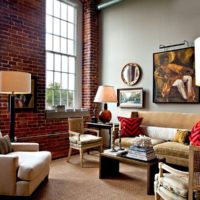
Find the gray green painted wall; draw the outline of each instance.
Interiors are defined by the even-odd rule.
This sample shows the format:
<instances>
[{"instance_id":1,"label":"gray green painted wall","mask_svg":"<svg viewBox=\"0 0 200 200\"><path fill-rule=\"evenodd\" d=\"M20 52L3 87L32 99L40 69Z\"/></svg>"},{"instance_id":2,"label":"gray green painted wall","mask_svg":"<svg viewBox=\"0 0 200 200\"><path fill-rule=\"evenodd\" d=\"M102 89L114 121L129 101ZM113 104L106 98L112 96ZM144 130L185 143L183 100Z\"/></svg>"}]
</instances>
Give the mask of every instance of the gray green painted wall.
<instances>
[{"instance_id":1,"label":"gray green painted wall","mask_svg":"<svg viewBox=\"0 0 200 200\"><path fill-rule=\"evenodd\" d=\"M169 44L180 43L186 40L192 43L196 37L200 36L200 0L124 0L123 2L109 8L102 10L100 15L101 17L100 23L101 31L101 58L100 69L101 84L107 84L115 86L115 88L124 88L128 87L121 81L121 70L124 65L130 62L138 63L141 67L143 72L143 75L139 83L133 87L143 87L146 92L145 108L143 110L174 112L183 112L200 113L200 105L176 104L156 104L152 103L152 96L153 80L152 76L153 70L153 53L159 51L159 44ZM113 120L116 121L116 116L120 114L128 117L133 109L123 109L117 108L115 104L109 104L109 108L113 113Z\"/></svg>"}]
</instances>

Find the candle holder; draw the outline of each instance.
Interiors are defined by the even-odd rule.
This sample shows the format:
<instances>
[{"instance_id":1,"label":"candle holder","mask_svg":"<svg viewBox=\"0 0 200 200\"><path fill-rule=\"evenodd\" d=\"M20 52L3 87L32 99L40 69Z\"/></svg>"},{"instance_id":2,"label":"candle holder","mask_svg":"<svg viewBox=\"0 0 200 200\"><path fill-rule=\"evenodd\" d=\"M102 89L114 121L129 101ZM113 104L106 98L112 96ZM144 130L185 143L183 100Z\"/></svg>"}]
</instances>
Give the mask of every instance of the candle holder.
<instances>
[{"instance_id":1,"label":"candle holder","mask_svg":"<svg viewBox=\"0 0 200 200\"><path fill-rule=\"evenodd\" d=\"M122 148L121 143L121 130L118 131L119 144L119 150L124 150L124 148Z\"/></svg>"},{"instance_id":2,"label":"candle holder","mask_svg":"<svg viewBox=\"0 0 200 200\"><path fill-rule=\"evenodd\" d=\"M116 135L114 124L113 122L113 126L112 137L112 147L111 152L117 152L117 150L115 148L115 133Z\"/></svg>"}]
</instances>

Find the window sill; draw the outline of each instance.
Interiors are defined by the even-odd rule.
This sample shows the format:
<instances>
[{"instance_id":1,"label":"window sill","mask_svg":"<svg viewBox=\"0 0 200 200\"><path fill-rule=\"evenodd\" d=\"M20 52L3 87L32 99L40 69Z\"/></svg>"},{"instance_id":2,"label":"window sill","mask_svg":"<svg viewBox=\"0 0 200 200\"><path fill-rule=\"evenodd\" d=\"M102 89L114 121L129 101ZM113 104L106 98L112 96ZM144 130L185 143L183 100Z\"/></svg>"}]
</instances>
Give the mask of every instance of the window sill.
<instances>
[{"instance_id":1,"label":"window sill","mask_svg":"<svg viewBox=\"0 0 200 200\"><path fill-rule=\"evenodd\" d=\"M46 110L46 119L62 119L70 117L88 117L90 114L89 110L86 110L76 109L74 110L69 110L61 112L61 111L50 110Z\"/></svg>"}]
</instances>

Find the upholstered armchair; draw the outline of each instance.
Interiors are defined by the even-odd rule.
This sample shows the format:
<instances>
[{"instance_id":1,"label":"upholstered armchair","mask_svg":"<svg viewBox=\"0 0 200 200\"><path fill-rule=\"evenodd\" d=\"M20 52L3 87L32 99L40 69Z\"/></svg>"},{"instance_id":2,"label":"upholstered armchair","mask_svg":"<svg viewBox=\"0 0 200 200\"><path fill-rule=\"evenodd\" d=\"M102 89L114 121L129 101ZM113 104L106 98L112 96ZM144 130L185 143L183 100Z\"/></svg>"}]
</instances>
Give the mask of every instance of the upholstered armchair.
<instances>
[{"instance_id":1,"label":"upholstered armchair","mask_svg":"<svg viewBox=\"0 0 200 200\"><path fill-rule=\"evenodd\" d=\"M51 159L51 153L46 151L39 151L39 144L35 143L11 143L12 151L6 154L0 154L0 200L2 196L30 196L41 182L47 177L48 177Z\"/></svg>"},{"instance_id":2,"label":"upholstered armchair","mask_svg":"<svg viewBox=\"0 0 200 200\"><path fill-rule=\"evenodd\" d=\"M165 200L184 200L188 199L191 200L196 199L200 199L200 195L198 191L200 190L200 147L190 146L189 149L189 172L184 172L173 168L163 163L159 163L159 174L156 174L155 179L154 185L155 197L156 200L160 200L161 198ZM166 171L166 173L163 172Z\"/></svg>"},{"instance_id":3,"label":"upholstered armchair","mask_svg":"<svg viewBox=\"0 0 200 200\"><path fill-rule=\"evenodd\" d=\"M81 167L83 167L83 156L84 150L87 150L95 147L99 147L101 153L102 151L102 145L103 147L102 137L99 137L99 130L93 129L84 128L84 123L83 118L70 118L68 119L69 129L69 137L70 145L69 150L68 157L67 161L69 161L71 156L72 150L73 149L79 150L80 154ZM97 135L96 136L91 134L86 134L86 132L93 132Z\"/></svg>"}]
</instances>

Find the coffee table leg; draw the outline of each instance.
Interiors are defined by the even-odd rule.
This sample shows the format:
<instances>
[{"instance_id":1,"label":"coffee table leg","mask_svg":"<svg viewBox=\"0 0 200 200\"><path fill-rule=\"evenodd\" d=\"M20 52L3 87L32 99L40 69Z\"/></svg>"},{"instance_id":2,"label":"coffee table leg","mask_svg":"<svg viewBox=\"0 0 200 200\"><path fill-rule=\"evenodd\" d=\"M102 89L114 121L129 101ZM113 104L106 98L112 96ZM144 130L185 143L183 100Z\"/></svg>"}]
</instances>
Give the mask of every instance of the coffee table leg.
<instances>
[{"instance_id":1,"label":"coffee table leg","mask_svg":"<svg viewBox=\"0 0 200 200\"><path fill-rule=\"evenodd\" d=\"M117 176L119 173L119 161L117 160L102 156L103 155L100 155L99 172L99 178L101 179L113 176Z\"/></svg>"},{"instance_id":2,"label":"coffee table leg","mask_svg":"<svg viewBox=\"0 0 200 200\"><path fill-rule=\"evenodd\" d=\"M154 193L154 177L157 172L158 174L159 169L158 168L158 163L156 163L148 165L147 170L147 194L149 195L153 195Z\"/></svg>"}]
</instances>

